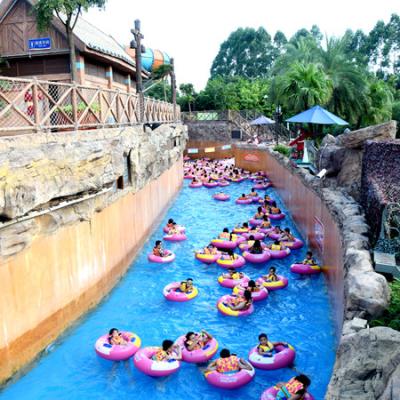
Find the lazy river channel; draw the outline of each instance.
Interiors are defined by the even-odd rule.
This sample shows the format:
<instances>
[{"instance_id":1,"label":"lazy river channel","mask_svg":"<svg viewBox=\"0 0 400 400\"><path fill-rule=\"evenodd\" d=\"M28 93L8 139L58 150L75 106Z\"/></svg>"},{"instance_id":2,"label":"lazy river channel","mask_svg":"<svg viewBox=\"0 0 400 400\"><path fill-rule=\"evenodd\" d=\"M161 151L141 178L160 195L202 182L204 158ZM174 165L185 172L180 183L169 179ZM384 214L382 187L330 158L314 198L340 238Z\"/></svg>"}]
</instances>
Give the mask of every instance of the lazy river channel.
<instances>
[{"instance_id":1,"label":"lazy river channel","mask_svg":"<svg viewBox=\"0 0 400 400\"><path fill-rule=\"evenodd\" d=\"M241 270L256 279L272 265L277 266L277 272L290 278L287 289L271 292L267 300L255 303L255 311L251 316L239 318L224 316L217 311L216 302L219 297L230 292L217 283L217 278L224 270L215 264L209 266L194 259L194 250L202 247L226 227L232 228L237 224L248 220L255 213L256 205L235 205L234 199L250 191L251 182L247 181L222 188L232 196L230 202L217 202L211 198L218 189L189 189L187 180L182 190L163 220L149 239L123 279L95 310L89 313L48 348L45 353L23 376L16 379L0 392L0 400L11 399L37 400L74 399L150 399L154 400L171 399L258 399L264 390L278 381L286 381L299 372L306 373L312 380L309 390L317 400L323 400L333 367L335 350L335 336L326 282L322 275L301 277L290 273L289 267L293 262L304 258L307 247L292 251L291 255L281 260L271 260L262 265L246 264ZM135 332L142 338L142 346L160 345L163 339L175 339L188 331L205 329L217 338L220 349L225 347L245 358L256 343L259 332L266 332L272 341L286 341L293 345L297 352L294 369L287 368L273 371L256 370L256 378L243 388L232 391L221 390L209 385L202 374L203 366L184 363L176 374L165 378L150 378L133 367L132 360L116 363L101 359L94 353L94 342L112 327ZM147 255L151 250L155 240L162 238L162 228L170 217L186 227L188 240L180 243L165 243L165 247L176 252L176 260L171 264L154 264L147 261ZM191 276L199 290L198 298L186 303L169 302L163 297L162 290L165 285ZM287 215L280 225L290 227L297 237L301 237L281 200L273 189L267 190Z\"/></svg>"}]
</instances>

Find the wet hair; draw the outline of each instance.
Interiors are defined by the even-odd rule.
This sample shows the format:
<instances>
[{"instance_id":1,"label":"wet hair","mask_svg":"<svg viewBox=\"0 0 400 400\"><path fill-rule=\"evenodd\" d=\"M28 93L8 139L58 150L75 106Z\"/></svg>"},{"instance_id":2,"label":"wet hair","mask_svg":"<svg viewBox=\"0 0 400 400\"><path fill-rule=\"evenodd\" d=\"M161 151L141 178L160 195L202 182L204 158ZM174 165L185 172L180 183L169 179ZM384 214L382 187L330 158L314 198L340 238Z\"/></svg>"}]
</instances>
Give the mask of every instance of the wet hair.
<instances>
[{"instance_id":1,"label":"wet hair","mask_svg":"<svg viewBox=\"0 0 400 400\"><path fill-rule=\"evenodd\" d=\"M275 273L276 271L276 267L272 266L270 267L270 271L271 271Z\"/></svg>"},{"instance_id":2,"label":"wet hair","mask_svg":"<svg viewBox=\"0 0 400 400\"><path fill-rule=\"evenodd\" d=\"M260 205L257 209L257 210L259 213L262 212L262 208Z\"/></svg>"},{"instance_id":3,"label":"wet hair","mask_svg":"<svg viewBox=\"0 0 400 400\"><path fill-rule=\"evenodd\" d=\"M113 336L112 335L115 331L119 331L118 330L117 328L113 328L109 330L109 336Z\"/></svg>"},{"instance_id":4,"label":"wet hair","mask_svg":"<svg viewBox=\"0 0 400 400\"><path fill-rule=\"evenodd\" d=\"M261 241L257 239L258 240L255 240L253 247L260 248L261 248Z\"/></svg>"},{"instance_id":5,"label":"wet hair","mask_svg":"<svg viewBox=\"0 0 400 400\"><path fill-rule=\"evenodd\" d=\"M290 229L289 228L285 228L284 230L285 232L290 234Z\"/></svg>"},{"instance_id":6,"label":"wet hair","mask_svg":"<svg viewBox=\"0 0 400 400\"><path fill-rule=\"evenodd\" d=\"M235 269L233 268L228 268L228 271L231 272L235 272Z\"/></svg>"},{"instance_id":7,"label":"wet hair","mask_svg":"<svg viewBox=\"0 0 400 400\"><path fill-rule=\"evenodd\" d=\"M227 249L227 254L230 256L232 256L234 253L232 249Z\"/></svg>"},{"instance_id":8,"label":"wet hair","mask_svg":"<svg viewBox=\"0 0 400 400\"><path fill-rule=\"evenodd\" d=\"M308 256L312 257L313 253L310 251L309 250L306 254L306 256Z\"/></svg>"},{"instance_id":9,"label":"wet hair","mask_svg":"<svg viewBox=\"0 0 400 400\"><path fill-rule=\"evenodd\" d=\"M274 243L275 245L279 245L280 243L280 241L279 240L275 240Z\"/></svg>"},{"instance_id":10,"label":"wet hair","mask_svg":"<svg viewBox=\"0 0 400 400\"><path fill-rule=\"evenodd\" d=\"M250 280L249 282L248 280L248 287L255 288L256 286L256 282L254 280Z\"/></svg>"},{"instance_id":11,"label":"wet hair","mask_svg":"<svg viewBox=\"0 0 400 400\"><path fill-rule=\"evenodd\" d=\"M273 207L277 207L277 205L275 201L272 201L271 204Z\"/></svg>"},{"instance_id":12,"label":"wet hair","mask_svg":"<svg viewBox=\"0 0 400 400\"><path fill-rule=\"evenodd\" d=\"M192 281L193 283L193 279L191 278L187 278L186 281Z\"/></svg>"},{"instance_id":13,"label":"wet hair","mask_svg":"<svg viewBox=\"0 0 400 400\"><path fill-rule=\"evenodd\" d=\"M252 294L251 293L249 290L245 290L243 295L246 301L248 301L252 298Z\"/></svg>"},{"instance_id":14,"label":"wet hair","mask_svg":"<svg viewBox=\"0 0 400 400\"><path fill-rule=\"evenodd\" d=\"M175 343L171 340L167 340L169 339L162 341L162 348L165 352L166 351Z\"/></svg>"},{"instance_id":15,"label":"wet hair","mask_svg":"<svg viewBox=\"0 0 400 400\"><path fill-rule=\"evenodd\" d=\"M160 240L156 240L155 244L155 248L156 247L162 243L162 241Z\"/></svg>"},{"instance_id":16,"label":"wet hair","mask_svg":"<svg viewBox=\"0 0 400 400\"><path fill-rule=\"evenodd\" d=\"M248 240L255 240L255 239L254 235L250 235Z\"/></svg>"},{"instance_id":17,"label":"wet hair","mask_svg":"<svg viewBox=\"0 0 400 400\"><path fill-rule=\"evenodd\" d=\"M220 353L220 357L223 358L227 358L231 356L229 355L231 355L229 350L225 348L221 350Z\"/></svg>"},{"instance_id":18,"label":"wet hair","mask_svg":"<svg viewBox=\"0 0 400 400\"><path fill-rule=\"evenodd\" d=\"M252 189L251 187L251 191L254 192L255 190L254 186Z\"/></svg>"},{"instance_id":19,"label":"wet hair","mask_svg":"<svg viewBox=\"0 0 400 400\"><path fill-rule=\"evenodd\" d=\"M229 233L229 229L228 228L224 228L223 231L225 233Z\"/></svg>"},{"instance_id":20,"label":"wet hair","mask_svg":"<svg viewBox=\"0 0 400 400\"><path fill-rule=\"evenodd\" d=\"M243 192L241 197L246 197L246 196Z\"/></svg>"},{"instance_id":21,"label":"wet hair","mask_svg":"<svg viewBox=\"0 0 400 400\"><path fill-rule=\"evenodd\" d=\"M264 215L263 218L264 221L268 221L268 216L266 215Z\"/></svg>"},{"instance_id":22,"label":"wet hair","mask_svg":"<svg viewBox=\"0 0 400 400\"><path fill-rule=\"evenodd\" d=\"M189 331L185 336L185 341L186 341L190 340L190 336L191 336L195 333L191 331Z\"/></svg>"},{"instance_id":23,"label":"wet hair","mask_svg":"<svg viewBox=\"0 0 400 400\"><path fill-rule=\"evenodd\" d=\"M267 335L265 333L261 333L258 337L259 341L260 340L263 338L268 339Z\"/></svg>"},{"instance_id":24,"label":"wet hair","mask_svg":"<svg viewBox=\"0 0 400 400\"><path fill-rule=\"evenodd\" d=\"M248 228L248 223L246 222L244 222L243 225L244 228Z\"/></svg>"},{"instance_id":25,"label":"wet hair","mask_svg":"<svg viewBox=\"0 0 400 400\"><path fill-rule=\"evenodd\" d=\"M303 383L304 386L307 387L311 384L311 380L305 375L303 374L299 374L301 375L296 376L295 379L300 382Z\"/></svg>"}]
</instances>

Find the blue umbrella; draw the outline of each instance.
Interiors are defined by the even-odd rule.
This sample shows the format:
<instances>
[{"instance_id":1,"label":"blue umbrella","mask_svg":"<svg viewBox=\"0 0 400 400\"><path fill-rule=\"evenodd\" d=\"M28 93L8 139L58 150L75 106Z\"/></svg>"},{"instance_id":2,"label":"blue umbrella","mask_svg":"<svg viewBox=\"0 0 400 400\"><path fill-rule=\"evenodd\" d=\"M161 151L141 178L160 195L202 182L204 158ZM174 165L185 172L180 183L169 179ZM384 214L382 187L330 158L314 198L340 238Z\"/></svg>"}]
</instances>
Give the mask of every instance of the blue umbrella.
<instances>
[{"instance_id":1,"label":"blue umbrella","mask_svg":"<svg viewBox=\"0 0 400 400\"><path fill-rule=\"evenodd\" d=\"M273 124L276 122L271 119L263 115L259 117L250 122L250 125L264 125Z\"/></svg>"},{"instance_id":2,"label":"blue umbrella","mask_svg":"<svg viewBox=\"0 0 400 400\"><path fill-rule=\"evenodd\" d=\"M286 120L287 122L294 123L307 123L327 125L348 125L348 123L320 106L317 105L301 113Z\"/></svg>"}]
</instances>

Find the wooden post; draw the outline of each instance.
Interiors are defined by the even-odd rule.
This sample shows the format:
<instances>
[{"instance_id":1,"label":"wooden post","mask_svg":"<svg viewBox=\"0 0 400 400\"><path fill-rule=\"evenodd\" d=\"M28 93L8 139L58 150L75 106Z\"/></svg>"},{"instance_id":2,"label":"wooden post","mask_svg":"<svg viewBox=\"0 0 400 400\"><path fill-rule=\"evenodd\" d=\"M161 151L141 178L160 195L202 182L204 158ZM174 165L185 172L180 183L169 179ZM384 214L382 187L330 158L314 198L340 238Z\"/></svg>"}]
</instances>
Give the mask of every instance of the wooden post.
<instances>
[{"instance_id":1,"label":"wooden post","mask_svg":"<svg viewBox=\"0 0 400 400\"><path fill-rule=\"evenodd\" d=\"M173 113L173 119L174 123L177 119L176 106L176 80L174 64L174 60L175 59L171 58L171 74L170 72L171 80L171 89L172 93Z\"/></svg>"},{"instance_id":2,"label":"wooden post","mask_svg":"<svg viewBox=\"0 0 400 400\"><path fill-rule=\"evenodd\" d=\"M140 25L140 20L134 20L134 29L131 30L131 32L134 36L135 40L134 46L135 45L136 78L136 91L138 96L139 116L139 123L144 123L144 99L142 77L142 48L141 41L144 37L140 31L141 26Z\"/></svg>"},{"instance_id":3,"label":"wooden post","mask_svg":"<svg viewBox=\"0 0 400 400\"><path fill-rule=\"evenodd\" d=\"M77 130L78 130L78 106L77 97L78 99L77 90L77 85L74 83L73 85L71 98L72 108L72 117L74 125L74 129Z\"/></svg>"},{"instance_id":4,"label":"wooden post","mask_svg":"<svg viewBox=\"0 0 400 400\"><path fill-rule=\"evenodd\" d=\"M84 85L86 77L85 76L85 67L84 58L82 54L79 54L77 58L76 66L77 70L77 82L82 85Z\"/></svg>"},{"instance_id":5,"label":"wooden post","mask_svg":"<svg viewBox=\"0 0 400 400\"><path fill-rule=\"evenodd\" d=\"M110 64L107 68L106 72L106 76L108 83L108 89L112 89L113 87L113 70L111 65Z\"/></svg>"},{"instance_id":6,"label":"wooden post","mask_svg":"<svg viewBox=\"0 0 400 400\"><path fill-rule=\"evenodd\" d=\"M39 111L38 92L38 86L37 79L35 78L33 83L32 90L32 99L33 115L34 119L35 129L38 132L40 129L40 115Z\"/></svg>"}]
</instances>

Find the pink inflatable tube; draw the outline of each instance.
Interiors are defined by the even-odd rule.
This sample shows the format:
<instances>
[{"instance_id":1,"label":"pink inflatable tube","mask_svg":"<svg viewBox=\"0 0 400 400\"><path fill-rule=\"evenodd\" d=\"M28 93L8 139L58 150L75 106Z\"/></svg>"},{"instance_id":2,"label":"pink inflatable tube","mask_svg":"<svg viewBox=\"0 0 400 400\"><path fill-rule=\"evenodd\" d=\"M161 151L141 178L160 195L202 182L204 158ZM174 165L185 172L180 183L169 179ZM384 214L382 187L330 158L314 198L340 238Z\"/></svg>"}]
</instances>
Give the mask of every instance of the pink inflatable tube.
<instances>
[{"instance_id":1,"label":"pink inflatable tube","mask_svg":"<svg viewBox=\"0 0 400 400\"><path fill-rule=\"evenodd\" d=\"M251 231L242 235L248 240L251 237L249 236L253 236L255 240L263 240L265 238L265 234L260 232L251 232Z\"/></svg>"},{"instance_id":2,"label":"pink inflatable tube","mask_svg":"<svg viewBox=\"0 0 400 400\"><path fill-rule=\"evenodd\" d=\"M259 203L257 202L261 199L260 198L259 196L252 196L251 198L253 203Z\"/></svg>"},{"instance_id":3,"label":"pink inflatable tube","mask_svg":"<svg viewBox=\"0 0 400 400\"><path fill-rule=\"evenodd\" d=\"M177 225L176 228L179 232L184 233L185 231L185 227ZM171 228L169 228L166 226L164 226L163 231L164 233L168 234L168 233L170 229Z\"/></svg>"},{"instance_id":4,"label":"pink inflatable tube","mask_svg":"<svg viewBox=\"0 0 400 400\"><path fill-rule=\"evenodd\" d=\"M259 202L260 204L264 204L265 200L266 199L260 199ZM274 201L273 199L272 199L268 201L268 202L271 206Z\"/></svg>"},{"instance_id":5,"label":"pink inflatable tube","mask_svg":"<svg viewBox=\"0 0 400 400\"><path fill-rule=\"evenodd\" d=\"M238 178L235 178L231 179L232 182L239 183L247 179L248 178L242 177Z\"/></svg>"},{"instance_id":6,"label":"pink inflatable tube","mask_svg":"<svg viewBox=\"0 0 400 400\"><path fill-rule=\"evenodd\" d=\"M277 214L268 214L269 219L274 220L280 220L285 218L285 214L284 213L281 213Z\"/></svg>"},{"instance_id":7,"label":"pink inflatable tube","mask_svg":"<svg viewBox=\"0 0 400 400\"><path fill-rule=\"evenodd\" d=\"M211 264L215 262L221 257L221 254L222 253L218 252L215 254L206 254L198 252L196 252L195 257L198 260L206 264Z\"/></svg>"},{"instance_id":8,"label":"pink inflatable tube","mask_svg":"<svg viewBox=\"0 0 400 400\"><path fill-rule=\"evenodd\" d=\"M180 362L176 360L158 361L152 360L152 358L156 353L159 348L157 347L145 347L137 352L134 357L134 364L136 368L145 374L151 376L156 377L160 377L170 375L177 371L180 367Z\"/></svg>"},{"instance_id":9,"label":"pink inflatable tube","mask_svg":"<svg viewBox=\"0 0 400 400\"><path fill-rule=\"evenodd\" d=\"M229 316L239 317L240 316L247 316L253 313L254 311L254 307L252 303L248 309L244 310L233 310L229 307L227 305L233 298L233 296L229 295L225 295L220 298L217 303L217 307L219 311L220 312L224 315Z\"/></svg>"},{"instance_id":10,"label":"pink inflatable tube","mask_svg":"<svg viewBox=\"0 0 400 400\"><path fill-rule=\"evenodd\" d=\"M226 288L231 288L232 290L235 286L239 285L246 284L250 279L247 275L243 274L242 278L238 279L234 279L226 278L222 275L218 277L218 283L222 286Z\"/></svg>"},{"instance_id":11,"label":"pink inflatable tube","mask_svg":"<svg viewBox=\"0 0 400 400\"><path fill-rule=\"evenodd\" d=\"M237 204L245 205L249 204L252 204L252 200L250 199L238 199L234 202Z\"/></svg>"},{"instance_id":12,"label":"pink inflatable tube","mask_svg":"<svg viewBox=\"0 0 400 400\"><path fill-rule=\"evenodd\" d=\"M247 252L248 251L243 252L243 258L247 261L253 263L264 263L271 259L271 255L269 251L270 250L265 250L260 254L255 254Z\"/></svg>"},{"instance_id":13,"label":"pink inflatable tube","mask_svg":"<svg viewBox=\"0 0 400 400\"><path fill-rule=\"evenodd\" d=\"M121 332L121 335L124 340L128 342L126 345L111 345L108 340L109 336L108 334L103 335L96 341L95 346L95 350L98 355L103 358L109 360L113 361L117 361L126 360L133 356L139 349L141 345L141 341L139 337L135 334L130 332Z\"/></svg>"},{"instance_id":14,"label":"pink inflatable tube","mask_svg":"<svg viewBox=\"0 0 400 400\"><path fill-rule=\"evenodd\" d=\"M272 228L267 234L268 237L274 240L278 240L281 236L281 234L275 233Z\"/></svg>"},{"instance_id":15,"label":"pink inflatable tube","mask_svg":"<svg viewBox=\"0 0 400 400\"><path fill-rule=\"evenodd\" d=\"M290 268L290 271L294 273L308 275L317 274L321 272L321 270L320 266L316 265L304 264L292 264Z\"/></svg>"},{"instance_id":16,"label":"pink inflatable tube","mask_svg":"<svg viewBox=\"0 0 400 400\"><path fill-rule=\"evenodd\" d=\"M196 182L198 183L190 183L189 186L191 188L199 188L203 186L204 185L200 182Z\"/></svg>"},{"instance_id":17,"label":"pink inflatable tube","mask_svg":"<svg viewBox=\"0 0 400 400\"><path fill-rule=\"evenodd\" d=\"M275 400L276 398L276 396L279 390L280 389L274 386L275 387L271 387L264 391L260 399L261 400ZM311 394L307 392L304 397L303 399L306 400L314 400L314 398Z\"/></svg>"},{"instance_id":18,"label":"pink inflatable tube","mask_svg":"<svg viewBox=\"0 0 400 400\"><path fill-rule=\"evenodd\" d=\"M207 188L213 188L219 186L218 182L205 182L207 183L203 183L203 186Z\"/></svg>"},{"instance_id":19,"label":"pink inflatable tube","mask_svg":"<svg viewBox=\"0 0 400 400\"><path fill-rule=\"evenodd\" d=\"M248 228L234 228L233 231L233 233L239 234L243 234L249 232L250 229Z\"/></svg>"},{"instance_id":20,"label":"pink inflatable tube","mask_svg":"<svg viewBox=\"0 0 400 400\"><path fill-rule=\"evenodd\" d=\"M281 243L286 247L290 248L292 250L300 249L305 244L299 239L295 238L295 240L293 241L285 241Z\"/></svg>"},{"instance_id":21,"label":"pink inflatable tube","mask_svg":"<svg viewBox=\"0 0 400 400\"><path fill-rule=\"evenodd\" d=\"M252 297L253 301L261 301L267 298L269 294L267 289L266 288L262 288L258 291L252 292ZM233 293L242 295L244 290L241 287L237 286L236 286L233 291ZM243 286L246 288L247 287L247 283Z\"/></svg>"},{"instance_id":22,"label":"pink inflatable tube","mask_svg":"<svg viewBox=\"0 0 400 400\"><path fill-rule=\"evenodd\" d=\"M277 250L269 250L272 258L275 259L281 259L289 255L291 251L290 250L289 248L285 248L287 249Z\"/></svg>"},{"instance_id":23,"label":"pink inflatable tube","mask_svg":"<svg viewBox=\"0 0 400 400\"><path fill-rule=\"evenodd\" d=\"M221 267L229 269L230 268L240 268L244 266L246 261L245 260L243 256L237 255L237 257L233 260L229 258L226 258L223 256L217 260L217 264Z\"/></svg>"},{"instance_id":24,"label":"pink inflatable tube","mask_svg":"<svg viewBox=\"0 0 400 400\"><path fill-rule=\"evenodd\" d=\"M268 291L273 291L285 288L288 286L288 280L285 276L278 275L278 280L276 281L267 281L262 278L263 277L258 278L256 282L263 285L264 287L268 289Z\"/></svg>"},{"instance_id":25,"label":"pink inflatable tube","mask_svg":"<svg viewBox=\"0 0 400 400\"><path fill-rule=\"evenodd\" d=\"M155 256L154 254L149 254L148 256L148 260L155 263L169 263L174 261L175 259L175 254L172 252L168 250L165 251L166 254L168 254L164 257Z\"/></svg>"},{"instance_id":26,"label":"pink inflatable tube","mask_svg":"<svg viewBox=\"0 0 400 400\"><path fill-rule=\"evenodd\" d=\"M186 175L184 175L184 179L193 179L194 175L190 174Z\"/></svg>"},{"instance_id":27,"label":"pink inflatable tube","mask_svg":"<svg viewBox=\"0 0 400 400\"><path fill-rule=\"evenodd\" d=\"M284 368L293 364L296 354L294 349L292 346L276 345L274 349L272 356L260 355L257 350L257 346L251 349L248 357L251 364L256 368L267 370L274 370Z\"/></svg>"},{"instance_id":28,"label":"pink inflatable tube","mask_svg":"<svg viewBox=\"0 0 400 400\"><path fill-rule=\"evenodd\" d=\"M259 232L264 233L266 236L270 236L269 235L273 230L273 228L259 228Z\"/></svg>"},{"instance_id":29,"label":"pink inflatable tube","mask_svg":"<svg viewBox=\"0 0 400 400\"><path fill-rule=\"evenodd\" d=\"M220 249L235 249L237 246L237 241L232 241L220 239L213 239L211 242L212 245Z\"/></svg>"},{"instance_id":30,"label":"pink inflatable tube","mask_svg":"<svg viewBox=\"0 0 400 400\"><path fill-rule=\"evenodd\" d=\"M225 187L230 185L230 183L226 181L221 181L223 182L219 182L219 186L221 187Z\"/></svg>"},{"instance_id":31,"label":"pink inflatable tube","mask_svg":"<svg viewBox=\"0 0 400 400\"><path fill-rule=\"evenodd\" d=\"M195 286L192 291L188 293L185 293L178 290L180 285L180 282L173 282L164 287L163 292L164 297L168 300L178 302L185 302L190 300L194 298L198 295L198 290Z\"/></svg>"},{"instance_id":32,"label":"pink inflatable tube","mask_svg":"<svg viewBox=\"0 0 400 400\"><path fill-rule=\"evenodd\" d=\"M226 201L230 199L230 196L226 194L220 193L213 195L213 197L214 199L220 201Z\"/></svg>"},{"instance_id":33,"label":"pink inflatable tube","mask_svg":"<svg viewBox=\"0 0 400 400\"><path fill-rule=\"evenodd\" d=\"M170 235L168 234L163 237L163 240L173 242L183 241L187 239L186 235L183 233L177 233L179 234L174 234Z\"/></svg>"},{"instance_id":34,"label":"pink inflatable tube","mask_svg":"<svg viewBox=\"0 0 400 400\"><path fill-rule=\"evenodd\" d=\"M231 373L220 373L216 371L206 372L205 377L208 383L219 388L226 389L236 389L241 387L249 383L253 378L255 374L255 369L250 370L252 371L243 369L239 371Z\"/></svg>"},{"instance_id":35,"label":"pink inflatable tube","mask_svg":"<svg viewBox=\"0 0 400 400\"><path fill-rule=\"evenodd\" d=\"M262 190L268 188L268 186L269 188L268 183L267 184L261 183L257 183L253 186L254 188L254 189L258 190Z\"/></svg>"},{"instance_id":36,"label":"pink inflatable tube","mask_svg":"<svg viewBox=\"0 0 400 400\"><path fill-rule=\"evenodd\" d=\"M176 342L181 346L182 350L182 360L189 363L204 363L210 360L214 356L218 349L218 344L217 339L213 338L201 349L190 351L184 346L185 336L181 336Z\"/></svg>"},{"instance_id":37,"label":"pink inflatable tube","mask_svg":"<svg viewBox=\"0 0 400 400\"><path fill-rule=\"evenodd\" d=\"M262 219L257 219L253 218L249 220L250 225L255 226L259 226L261 225L263 221Z\"/></svg>"}]
</instances>

